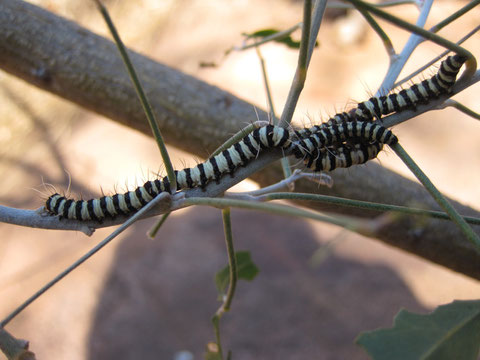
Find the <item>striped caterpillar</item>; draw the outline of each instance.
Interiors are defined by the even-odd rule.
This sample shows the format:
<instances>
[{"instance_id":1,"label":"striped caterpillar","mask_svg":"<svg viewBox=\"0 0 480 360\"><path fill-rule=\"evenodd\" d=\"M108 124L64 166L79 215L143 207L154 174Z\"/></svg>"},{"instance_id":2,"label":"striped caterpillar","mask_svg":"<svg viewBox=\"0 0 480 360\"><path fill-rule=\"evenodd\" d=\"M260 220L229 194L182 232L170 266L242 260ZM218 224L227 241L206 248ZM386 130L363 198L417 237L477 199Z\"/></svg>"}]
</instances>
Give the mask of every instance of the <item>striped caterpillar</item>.
<instances>
[{"instance_id":1,"label":"striped caterpillar","mask_svg":"<svg viewBox=\"0 0 480 360\"><path fill-rule=\"evenodd\" d=\"M466 57L459 55L454 55L446 58L440 65L439 71L432 77L399 92L391 94L387 96L373 97L367 101L360 103L354 111L355 118L359 120L371 120L375 118L381 118L382 115L387 115L394 112L400 112L409 109L416 109L417 104L427 104L430 100L438 98L440 95L449 93L456 80L459 70L467 59Z\"/></svg>"},{"instance_id":2,"label":"striped caterpillar","mask_svg":"<svg viewBox=\"0 0 480 360\"><path fill-rule=\"evenodd\" d=\"M337 167L346 167L364 162L375 157L379 150L374 153L373 145L351 149L344 147L322 153L320 150L332 145L334 139L341 139L360 138L366 141L374 141L380 143L396 138L390 131L377 124L362 122L354 122L344 127L326 128L326 133L330 135L322 139L319 134L303 139L292 139L288 130L272 125L268 125L255 130L240 141L219 154L192 168L187 168L175 172L178 190L197 187L204 188L210 181L214 180L218 183L225 174L233 175L234 171L241 166L245 166L258 155L261 150L272 148L281 148L288 154L292 153L298 158L302 158L308 166L316 171L325 170L332 170ZM53 215L58 215L62 218L85 221L89 220L100 221L107 217L114 217L118 215L128 215L137 211L145 205L161 192L171 192L170 184L166 176L161 180L147 181L144 185L123 194L116 194L88 200L77 200L69 199L57 193L52 195L47 199L45 207L47 212ZM306 163L313 163L313 158L316 148L318 156L328 158L324 166L318 165L314 167ZM337 154L334 160L331 154Z\"/></svg>"},{"instance_id":3,"label":"striped caterpillar","mask_svg":"<svg viewBox=\"0 0 480 360\"><path fill-rule=\"evenodd\" d=\"M449 93L456 80L459 70L468 58L458 55L448 56L443 62L441 62L439 70L434 76L397 93L393 93L387 96L373 97L366 101L358 104L357 107L347 112L338 113L322 124L307 128L298 131L297 136L303 138L308 137L328 127L332 127L354 121L374 121L375 118L380 119L382 115L387 115L396 111L396 113L410 109L415 110L418 104L425 104L443 94Z\"/></svg>"},{"instance_id":4,"label":"striped caterpillar","mask_svg":"<svg viewBox=\"0 0 480 360\"><path fill-rule=\"evenodd\" d=\"M273 125L268 125L255 130L246 136L239 142L215 156L193 168L187 168L175 172L178 190L187 188L204 187L212 180L219 182L221 177L225 174L233 174L238 167L243 166L256 157L262 149L278 147L290 147L288 130ZM73 220L91 220L100 221L108 216L113 218L118 215L128 215L140 209L160 193L165 192L171 193L170 184L166 176L161 180L147 181L144 185L123 194L116 194L112 196L104 196L100 198L87 200L76 200L68 199L58 193L54 194L47 199L45 207L48 213Z\"/></svg>"},{"instance_id":5,"label":"striped caterpillar","mask_svg":"<svg viewBox=\"0 0 480 360\"><path fill-rule=\"evenodd\" d=\"M347 167L365 162L376 157L383 148L383 144L393 145L399 141L391 132L382 127L370 129L367 124L393 112L399 112L409 109L415 109L418 104L425 104L443 94L450 92L460 69L467 58L459 55L453 55L441 62L439 70L434 76L399 92L387 96L373 97L366 101L361 103L355 108L348 112L337 113L325 123L300 130L295 132L300 145L294 149L295 157L304 159L306 166L315 171L325 171L332 170L337 167ZM336 147L319 150L318 144L326 140ZM344 141L354 142L357 137L366 140L370 143L355 143L353 150L351 145L345 145Z\"/></svg>"}]
</instances>

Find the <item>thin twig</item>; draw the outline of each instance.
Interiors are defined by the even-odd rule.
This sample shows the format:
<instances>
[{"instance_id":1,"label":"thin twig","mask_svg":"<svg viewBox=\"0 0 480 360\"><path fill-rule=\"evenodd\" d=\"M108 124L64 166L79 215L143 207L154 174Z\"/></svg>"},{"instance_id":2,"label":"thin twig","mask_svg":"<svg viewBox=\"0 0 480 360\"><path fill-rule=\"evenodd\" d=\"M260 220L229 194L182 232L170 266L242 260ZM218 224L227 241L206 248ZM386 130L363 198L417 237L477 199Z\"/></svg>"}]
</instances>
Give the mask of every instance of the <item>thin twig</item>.
<instances>
[{"instance_id":1,"label":"thin twig","mask_svg":"<svg viewBox=\"0 0 480 360\"><path fill-rule=\"evenodd\" d=\"M444 220L450 220L449 215L443 212L402 206L376 203L357 200L347 199L331 196L316 194L292 193L270 193L253 199L260 201L283 200L294 200L317 201L323 203L352 207L385 212L396 212L411 215L423 216L441 219ZM480 218L478 218L467 216L462 216L467 223L474 225L480 225Z\"/></svg>"},{"instance_id":2,"label":"thin twig","mask_svg":"<svg viewBox=\"0 0 480 360\"><path fill-rule=\"evenodd\" d=\"M316 0L313 10L313 17L312 17L308 48L306 65L307 69L308 69L313 53L316 43L319 31L323 18L327 5L327 0Z\"/></svg>"},{"instance_id":3,"label":"thin twig","mask_svg":"<svg viewBox=\"0 0 480 360\"><path fill-rule=\"evenodd\" d=\"M367 220L361 220L349 217L337 215L333 216L324 215L311 211L306 210L284 205L255 202L235 199L219 198L187 198L182 201L185 206L197 205L219 207L219 208L234 207L260 211L278 215L291 216L311 219L332 224L363 234L365 234L366 229L370 228ZM368 233L371 235L369 230Z\"/></svg>"},{"instance_id":4,"label":"thin twig","mask_svg":"<svg viewBox=\"0 0 480 360\"><path fill-rule=\"evenodd\" d=\"M469 241L480 251L480 239L478 236L467 223L458 213L448 201L438 190L403 148L399 143L398 143L391 147L417 178L420 181L435 200L445 211L457 225Z\"/></svg>"},{"instance_id":5,"label":"thin twig","mask_svg":"<svg viewBox=\"0 0 480 360\"><path fill-rule=\"evenodd\" d=\"M475 58L471 52L456 44L436 34L424 29L423 28L409 23L360 0L344 0L353 4L357 7L368 11L412 33L429 40L437 44L449 49L457 54L462 55L468 58L466 65L466 70L463 75L467 77L472 75L476 70L476 62ZM417 19L417 24L425 20L428 12L431 0L425 0L421 15L424 13L426 15ZM411 50L406 46L402 52L411 53ZM415 47L416 41L411 40L412 46ZM388 90L392 86L386 87Z\"/></svg>"},{"instance_id":6,"label":"thin twig","mask_svg":"<svg viewBox=\"0 0 480 360\"><path fill-rule=\"evenodd\" d=\"M225 312L230 310L231 305L235 292L237 280L237 265L235 253L234 249L232 229L230 211L229 207L222 210L222 215L224 227L225 238L228 258L229 268L229 285L226 296L223 303L221 307L217 312L217 315L220 317Z\"/></svg>"},{"instance_id":7,"label":"thin twig","mask_svg":"<svg viewBox=\"0 0 480 360\"><path fill-rule=\"evenodd\" d=\"M462 104L454 100L450 99L449 99L445 101L445 106L450 106L455 108L463 113L475 119L480 120L480 113L474 111Z\"/></svg>"},{"instance_id":8,"label":"thin twig","mask_svg":"<svg viewBox=\"0 0 480 360\"><path fill-rule=\"evenodd\" d=\"M220 321L225 312L229 311L235 292L237 281L237 264L233 241L232 227L231 224L230 208L224 208L222 211L222 216L224 227L224 231L229 267L229 286L221 306L217 310L212 319L220 358L223 359L223 354L220 336Z\"/></svg>"},{"instance_id":9,"label":"thin twig","mask_svg":"<svg viewBox=\"0 0 480 360\"><path fill-rule=\"evenodd\" d=\"M273 102L273 98L269 84L266 66L264 59L262 55L259 47L255 47L257 55L259 59L261 67L263 81L268 102L269 106L269 111L270 117L274 125L278 125L278 120L276 116L275 109ZM284 157L281 160L282 168L285 178L287 178L291 175L291 171L290 164L288 158Z\"/></svg>"},{"instance_id":10,"label":"thin twig","mask_svg":"<svg viewBox=\"0 0 480 360\"><path fill-rule=\"evenodd\" d=\"M271 89L269 83L266 67L265 61L258 46L255 47L255 48L257 56L260 62L260 65L262 74L262 78L268 103L268 111L270 118L274 125L277 125L278 121L276 118L275 108L273 103L273 99Z\"/></svg>"},{"instance_id":11,"label":"thin twig","mask_svg":"<svg viewBox=\"0 0 480 360\"><path fill-rule=\"evenodd\" d=\"M400 86L425 70L434 64L441 59L451 51L449 50L445 50L445 51L418 69L397 82L393 86L393 88L396 88ZM464 42L480 30L480 25L479 25L458 41L457 42L458 46Z\"/></svg>"},{"instance_id":12,"label":"thin twig","mask_svg":"<svg viewBox=\"0 0 480 360\"><path fill-rule=\"evenodd\" d=\"M430 31L435 32L437 32L449 24L462 16L466 13L471 10L475 7L480 4L480 0L473 0L462 8L439 23L431 28Z\"/></svg>"},{"instance_id":13,"label":"thin twig","mask_svg":"<svg viewBox=\"0 0 480 360\"><path fill-rule=\"evenodd\" d=\"M258 200L253 197L256 197L274 192L279 191L285 188L287 189L291 189L291 184L301 179L308 179L331 188L333 185L333 181L331 177L327 174L323 173L306 173L298 169L296 169L289 177L269 186L256 190L248 192L236 193L229 192L225 194L225 198L245 199Z\"/></svg>"},{"instance_id":14,"label":"thin twig","mask_svg":"<svg viewBox=\"0 0 480 360\"><path fill-rule=\"evenodd\" d=\"M311 6L312 5L311 0L305 0L304 4L304 8L302 32L298 62L297 67L283 111L280 120L280 125L287 128L292 119L300 94L303 89L307 71L307 58L310 34L311 16L312 9Z\"/></svg>"},{"instance_id":15,"label":"thin twig","mask_svg":"<svg viewBox=\"0 0 480 360\"><path fill-rule=\"evenodd\" d=\"M363 10L364 9L358 9L361 14L366 20L372 28L379 36L380 37L389 57L390 61L390 67L394 61L396 57L396 53L393 44L390 39L386 33L373 18L368 12Z\"/></svg>"},{"instance_id":16,"label":"thin twig","mask_svg":"<svg viewBox=\"0 0 480 360\"><path fill-rule=\"evenodd\" d=\"M164 214L161 217L153 227L148 231L147 236L153 239L156 235L171 213L172 212L168 212Z\"/></svg>"},{"instance_id":17,"label":"thin twig","mask_svg":"<svg viewBox=\"0 0 480 360\"><path fill-rule=\"evenodd\" d=\"M400 54L396 55L390 55L390 66L386 75L382 83L376 93L377 96L387 93L392 89L395 81L398 77L405 64L414 50L421 40L421 39L416 33L412 33L405 45ZM433 1L434 0L427 0L422 3L421 10L416 22L416 28L423 29L430 11ZM403 27L398 23L394 23L398 26ZM392 16L392 18L396 20L397 18ZM379 10L381 13L385 13L383 11Z\"/></svg>"}]
</instances>

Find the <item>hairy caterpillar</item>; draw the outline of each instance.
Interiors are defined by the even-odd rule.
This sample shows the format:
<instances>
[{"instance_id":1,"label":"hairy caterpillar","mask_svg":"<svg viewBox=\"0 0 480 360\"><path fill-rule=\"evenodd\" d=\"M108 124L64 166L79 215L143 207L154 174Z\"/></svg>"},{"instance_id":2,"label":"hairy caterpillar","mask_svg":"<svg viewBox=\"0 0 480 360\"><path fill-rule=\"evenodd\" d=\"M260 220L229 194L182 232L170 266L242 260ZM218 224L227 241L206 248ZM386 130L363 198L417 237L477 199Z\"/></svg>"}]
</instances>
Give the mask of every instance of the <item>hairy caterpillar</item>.
<instances>
[{"instance_id":1,"label":"hairy caterpillar","mask_svg":"<svg viewBox=\"0 0 480 360\"><path fill-rule=\"evenodd\" d=\"M359 120L371 120L395 112L399 112L408 109L415 109L417 104L425 104L443 94L450 92L456 80L459 70L467 59L466 57L459 55L454 55L446 58L440 65L439 71L432 77L399 92L384 96L371 98L367 101L360 103L354 111L355 118Z\"/></svg>"},{"instance_id":2,"label":"hairy caterpillar","mask_svg":"<svg viewBox=\"0 0 480 360\"><path fill-rule=\"evenodd\" d=\"M224 174L232 174L240 166L245 166L248 162L256 157L262 149L278 147L283 147L287 148L291 145L288 130L276 126L268 125L255 130L240 141L221 153L194 167L176 171L177 189L204 187L212 180L219 181ZM112 196L104 196L100 198L87 200L77 200L69 199L57 193L52 195L47 199L45 207L50 214L57 215L63 218L78 220L93 220L100 221L108 216L113 217L120 215L128 215L138 210L145 205L161 192L171 192L169 179L165 177L161 180L147 181L144 185L123 194L116 194Z\"/></svg>"},{"instance_id":3,"label":"hairy caterpillar","mask_svg":"<svg viewBox=\"0 0 480 360\"><path fill-rule=\"evenodd\" d=\"M233 174L238 167L247 165L249 161L255 158L262 149L275 148L281 148L297 157L304 159L310 169L315 154L321 154L322 150L338 141L368 142L375 141L377 145L363 145L357 144L353 150L347 146L329 150L325 165L316 165L313 169L317 171L324 170L332 170L337 167L346 167L364 162L375 157L381 149L381 143L394 144L397 140L391 131L378 124L354 121L350 123L325 129L325 136L320 132L304 139L297 139L293 142L289 131L280 127L268 125L255 130L240 141L221 153L192 168L188 168L175 172L178 190L186 188L204 187L212 180L219 182L222 176L226 174ZM77 200L69 199L57 193L49 197L46 202L45 209L51 214L74 220L91 220L100 221L108 216L127 215L139 210L161 192L171 192L170 184L166 176L161 180L147 181L144 185L123 194L117 194L89 200ZM335 158L331 158L331 154L338 154Z\"/></svg>"},{"instance_id":4,"label":"hairy caterpillar","mask_svg":"<svg viewBox=\"0 0 480 360\"><path fill-rule=\"evenodd\" d=\"M394 112L400 112L409 109L415 109L418 104L425 104L443 94L450 92L456 80L459 70L467 59L466 57L458 55L454 55L446 58L440 65L439 71L432 77L399 92L385 96L377 97L373 97L366 101L358 104L357 107L347 112L338 113L322 124L299 130L296 135L302 138L308 137L323 130L327 127L332 127L354 121L372 121L376 118L381 118L382 115L387 115Z\"/></svg>"}]
</instances>

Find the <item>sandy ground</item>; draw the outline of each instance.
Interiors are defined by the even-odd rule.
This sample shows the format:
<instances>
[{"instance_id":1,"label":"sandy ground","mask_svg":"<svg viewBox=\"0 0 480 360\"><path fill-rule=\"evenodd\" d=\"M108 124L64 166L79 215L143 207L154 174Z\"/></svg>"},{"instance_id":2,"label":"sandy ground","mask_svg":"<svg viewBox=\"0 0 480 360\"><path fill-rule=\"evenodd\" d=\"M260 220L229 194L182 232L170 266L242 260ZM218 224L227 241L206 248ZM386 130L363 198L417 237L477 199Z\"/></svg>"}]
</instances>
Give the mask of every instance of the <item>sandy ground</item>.
<instances>
[{"instance_id":1,"label":"sandy ground","mask_svg":"<svg viewBox=\"0 0 480 360\"><path fill-rule=\"evenodd\" d=\"M222 321L224 347L233 350L235 359L367 359L366 355L352 341L362 331L390 325L399 308L424 312L455 299L479 299L480 287L477 282L372 240L321 224L234 210L233 221L237 249L248 249L261 271L254 283L240 283L232 310ZM210 319L218 305L212 276L226 261L220 212L214 209L195 208L173 214L154 242L144 236L154 221L144 221L135 226L35 302L6 328L16 336L28 340L39 359L178 359L189 354L200 360L206 343L214 339ZM98 194L100 185L106 192L135 186L160 168L158 152L152 140L33 88L1 72L0 168L3 174L0 203L23 208L37 208L52 188L41 186L44 181L64 190L71 176L73 193ZM214 84L265 108L266 101L255 51L223 57L224 50L241 42L240 33L267 27L287 28L299 20L301 11L298 3L268 1L148 2L137 4L111 2L112 15L129 46ZM363 99L379 85L389 62L379 40L355 15L325 25L321 32L320 47L313 60L307 84L295 116L298 122L309 123ZM478 177L480 168L479 123L449 108L423 116L394 128L404 146L443 192L479 209ZM0 224L0 314L6 314L110 232L102 229L89 239L82 234L33 230ZM281 109L296 64L296 53L275 45L267 45L262 51L268 66L277 112ZM104 26L92 6L59 1L36 1L105 35ZM455 40L478 24L478 9L442 33ZM439 48L426 43L416 52L407 70L440 53ZM431 25L461 5L456 2L442 2L432 12ZM410 176L391 151L379 157L382 164ZM195 164L196 158L174 150L176 167ZM387 27L400 50L408 34ZM400 7L396 13L414 22L414 7ZM475 92L472 88L457 97L467 104L474 104ZM221 67L214 69L198 68L199 61L216 61ZM480 49L478 35L464 45L470 49ZM312 266L312 259L320 257L324 259Z\"/></svg>"}]
</instances>

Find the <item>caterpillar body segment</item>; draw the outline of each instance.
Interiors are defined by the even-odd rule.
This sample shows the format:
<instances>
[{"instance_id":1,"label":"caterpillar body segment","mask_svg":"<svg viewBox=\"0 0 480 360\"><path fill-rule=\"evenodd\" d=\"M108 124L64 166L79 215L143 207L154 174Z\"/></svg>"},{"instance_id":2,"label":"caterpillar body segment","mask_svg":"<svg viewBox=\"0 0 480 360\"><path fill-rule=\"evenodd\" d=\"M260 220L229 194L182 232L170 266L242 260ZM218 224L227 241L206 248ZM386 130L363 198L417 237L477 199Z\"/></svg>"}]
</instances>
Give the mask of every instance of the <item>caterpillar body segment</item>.
<instances>
[{"instance_id":1,"label":"caterpillar body segment","mask_svg":"<svg viewBox=\"0 0 480 360\"><path fill-rule=\"evenodd\" d=\"M294 144L292 152L295 157L300 158L308 157L320 149L327 148L332 146L337 147L342 147L344 142L363 143L374 143L394 145L398 142L398 138L389 130L381 125L374 122L365 122L355 121L345 122L330 126L317 126L307 129L302 132L299 131L295 132L297 139ZM305 137L304 134L311 134Z\"/></svg>"},{"instance_id":2,"label":"caterpillar body segment","mask_svg":"<svg viewBox=\"0 0 480 360\"><path fill-rule=\"evenodd\" d=\"M188 168L175 172L178 190L182 189L199 187L203 188L212 180L219 182L222 176L226 174L233 174L236 169L247 164L258 155L261 150L275 147L287 149L291 146L289 131L283 128L272 125L268 125L257 129L247 135L239 142L233 145L219 154L192 168ZM118 215L129 215L139 210L159 194L163 192L171 192L170 184L167 177L146 182L143 186L138 187L133 191L87 200L77 200L69 199L57 193L50 196L47 200L45 206L47 212L53 215L58 215L62 218L85 221L89 220L100 221L108 217L113 218Z\"/></svg>"},{"instance_id":3,"label":"caterpillar body segment","mask_svg":"<svg viewBox=\"0 0 480 360\"><path fill-rule=\"evenodd\" d=\"M466 57L459 55L454 55L446 58L440 65L439 71L432 77L414 85L397 93L393 93L387 96L373 97L366 101L358 104L357 108L352 111L356 120L370 121L376 118L378 119L385 115L410 109L415 110L418 104L426 104L433 99L435 99L442 95L450 92L455 82L460 69L467 59Z\"/></svg>"},{"instance_id":4,"label":"caterpillar body segment","mask_svg":"<svg viewBox=\"0 0 480 360\"><path fill-rule=\"evenodd\" d=\"M342 128L339 132L344 135L346 141L349 138L359 138L368 142L376 142L389 145L394 145L398 142L398 138L388 129L381 125L372 122L368 122L352 121L352 122L341 124L337 127Z\"/></svg>"},{"instance_id":5,"label":"caterpillar body segment","mask_svg":"<svg viewBox=\"0 0 480 360\"><path fill-rule=\"evenodd\" d=\"M362 164L377 157L378 153L382 150L383 144L376 142L372 144L366 144L361 142L356 144L352 147L347 145L336 148L326 148L314 151L313 153L303 158L304 163L307 168L316 171L331 171L337 168L347 168L356 165Z\"/></svg>"},{"instance_id":6,"label":"caterpillar body segment","mask_svg":"<svg viewBox=\"0 0 480 360\"><path fill-rule=\"evenodd\" d=\"M329 129L335 131L336 126L340 124L344 124L355 120L354 115L346 112L341 112L343 113L338 113L333 116L326 121L318 125L315 125L309 128L304 128L294 131L298 138L307 138L318 132Z\"/></svg>"}]
</instances>

